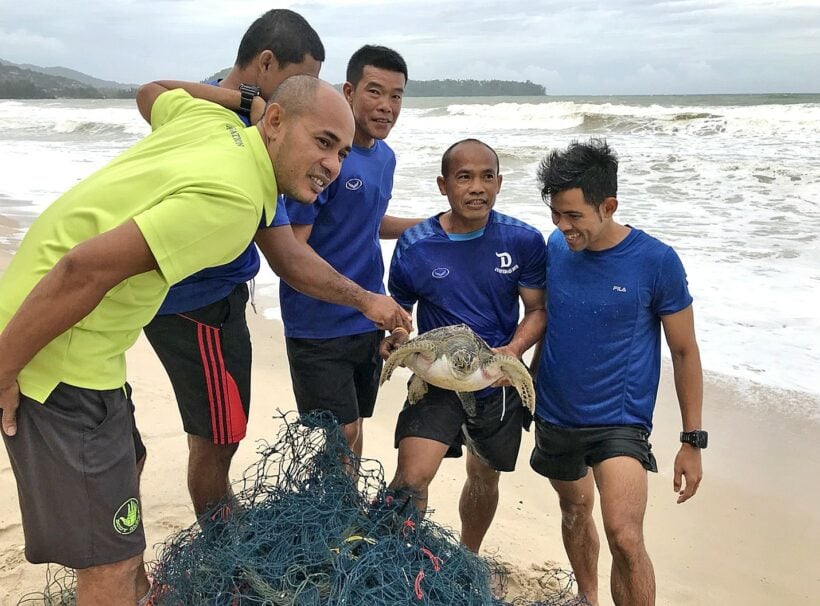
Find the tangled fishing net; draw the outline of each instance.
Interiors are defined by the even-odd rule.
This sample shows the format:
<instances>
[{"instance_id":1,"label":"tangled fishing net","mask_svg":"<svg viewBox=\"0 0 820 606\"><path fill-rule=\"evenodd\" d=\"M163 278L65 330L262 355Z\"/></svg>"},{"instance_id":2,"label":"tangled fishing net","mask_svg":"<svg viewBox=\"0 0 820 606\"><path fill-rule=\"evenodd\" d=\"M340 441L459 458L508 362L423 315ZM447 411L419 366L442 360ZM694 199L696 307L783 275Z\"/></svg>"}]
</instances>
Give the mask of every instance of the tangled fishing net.
<instances>
[{"instance_id":1,"label":"tangled fishing net","mask_svg":"<svg viewBox=\"0 0 820 606\"><path fill-rule=\"evenodd\" d=\"M358 460L349 450L343 434L330 413L316 413L297 419L290 413L281 415L282 425L275 443L261 443L258 462L246 470L241 480L234 485L235 500L214 509L200 522L172 536L159 548L157 561L153 565L153 606L252 606L314 606L477 605L552 606L574 604L572 576L559 570L545 573L548 577L542 584L546 595L538 600L506 602L493 596L492 588L506 585L506 570L499 563L479 557L460 544L450 531L414 510L411 495L391 493L386 487L380 462L372 460ZM25 596L18 604L73 605L69 579L60 576L59 581L49 578L45 594Z\"/></svg>"}]
</instances>

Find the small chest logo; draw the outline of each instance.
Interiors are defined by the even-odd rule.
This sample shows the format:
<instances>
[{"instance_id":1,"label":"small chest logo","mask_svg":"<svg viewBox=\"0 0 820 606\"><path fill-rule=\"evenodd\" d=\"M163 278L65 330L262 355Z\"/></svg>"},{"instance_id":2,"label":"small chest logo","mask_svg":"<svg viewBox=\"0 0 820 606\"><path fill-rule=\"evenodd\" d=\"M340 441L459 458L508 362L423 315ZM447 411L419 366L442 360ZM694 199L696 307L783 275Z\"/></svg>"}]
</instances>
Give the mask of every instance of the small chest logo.
<instances>
[{"instance_id":1,"label":"small chest logo","mask_svg":"<svg viewBox=\"0 0 820 606\"><path fill-rule=\"evenodd\" d=\"M516 271L520 267L516 264L513 266L512 256L507 252L496 252L495 254L499 261L499 267L494 268L494 271L501 274L510 274Z\"/></svg>"},{"instance_id":2,"label":"small chest logo","mask_svg":"<svg viewBox=\"0 0 820 606\"><path fill-rule=\"evenodd\" d=\"M140 508L139 503L136 498L131 498L122 504L115 514L113 520L113 524L115 529L119 534L126 535L133 533L139 525L140 521Z\"/></svg>"},{"instance_id":3,"label":"small chest logo","mask_svg":"<svg viewBox=\"0 0 820 606\"><path fill-rule=\"evenodd\" d=\"M239 147L244 147L244 144L240 134L237 128L231 125L225 125L225 127L232 139L235 145Z\"/></svg>"},{"instance_id":4,"label":"small chest logo","mask_svg":"<svg viewBox=\"0 0 820 606\"><path fill-rule=\"evenodd\" d=\"M432 270L432 275L434 278L441 279L446 277L449 275L450 271L448 268L440 267Z\"/></svg>"},{"instance_id":5,"label":"small chest logo","mask_svg":"<svg viewBox=\"0 0 820 606\"><path fill-rule=\"evenodd\" d=\"M622 286L616 285L614 285L612 289L614 291L625 293L627 292L627 288Z\"/></svg>"},{"instance_id":6,"label":"small chest logo","mask_svg":"<svg viewBox=\"0 0 820 606\"><path fill-rule=\"evenodd\" d=\"M345 184L346 189L351 191L355 191L361 188L363 184L363 180L356 178L350 178Z\"/></svg>"}]
</instances>

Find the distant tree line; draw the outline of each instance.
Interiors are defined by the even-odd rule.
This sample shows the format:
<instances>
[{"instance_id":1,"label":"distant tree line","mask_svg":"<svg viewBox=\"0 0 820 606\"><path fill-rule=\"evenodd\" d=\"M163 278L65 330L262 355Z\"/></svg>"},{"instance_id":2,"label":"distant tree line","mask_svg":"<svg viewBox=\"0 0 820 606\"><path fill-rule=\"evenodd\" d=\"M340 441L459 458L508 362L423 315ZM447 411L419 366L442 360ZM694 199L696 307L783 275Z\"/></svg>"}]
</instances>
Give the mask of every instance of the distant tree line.
<instances>
[{"instance_id":1,"label":"distant tree line","mask_svg":"<svg viewBox=\"0 0 820 606\"><path fill-rule=\"evenodd\" d=\"M9 99L40 99L63 98L133 98L136 94L136 89L128 89L122 90L97 88L65 77L49 75L11 65L0 65L0 98Z\"/></svg>"}]
</instances>

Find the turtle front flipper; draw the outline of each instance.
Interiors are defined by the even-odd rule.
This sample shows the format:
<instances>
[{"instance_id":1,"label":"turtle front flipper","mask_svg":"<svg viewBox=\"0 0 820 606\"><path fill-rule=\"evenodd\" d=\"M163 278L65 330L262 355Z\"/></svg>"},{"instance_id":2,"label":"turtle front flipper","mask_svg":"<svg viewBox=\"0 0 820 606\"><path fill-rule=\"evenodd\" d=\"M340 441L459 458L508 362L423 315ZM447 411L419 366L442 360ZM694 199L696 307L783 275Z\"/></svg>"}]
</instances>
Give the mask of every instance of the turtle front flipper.
<instances>
[{"instance_id":1,"label":"turtle front flipper","mask_svg":"<svg viewBox=\"0 0 820 606\"><path fill-rule=\"evenodd\" d=\"M428 390L428 384L416 374L413 374L408 384L408 401L410 405L415 404L425 396Z\"/></svg>"},{"instance_id":2,"label":"turtle front flipper","mask_svg":"<svg viewBox=\"0 0 820 606\"><path fill-rule=\"evenodd\" d=\"M477 405L474 393L470 392L461 392L457 391L456 394L461 402L463 408L466 414L470 417L475 417L477 413Z\"/></svg>"},{"instance_id":3,"label":"turtle front flipper","mask_svg":"<svg viewBox=\"0 0 820 606\"><path fill-rule=\"evenodd\" d=\"M427 360L431 361L435 358L434 345L425 341L420 341L416 338L411 340L395 349L390 355L384 363L380 377L380 386L391 378L393 371L404 363L411 355L416 353L420 354Z\"/></svg>"},{"instance_id":4,"label":"turtle front flipper","mask_svg":"<svg viewBox=\"0 0 820 606\"><path fill-rule=\"evenodd\" d=\"M496 362L502 374L507 377L512 385L517 390L524 405L534 414L535 410L535 392L532 377L525 365L518 359L512 356L500 354L496 354Z\"/></svg>"}]
</instances>

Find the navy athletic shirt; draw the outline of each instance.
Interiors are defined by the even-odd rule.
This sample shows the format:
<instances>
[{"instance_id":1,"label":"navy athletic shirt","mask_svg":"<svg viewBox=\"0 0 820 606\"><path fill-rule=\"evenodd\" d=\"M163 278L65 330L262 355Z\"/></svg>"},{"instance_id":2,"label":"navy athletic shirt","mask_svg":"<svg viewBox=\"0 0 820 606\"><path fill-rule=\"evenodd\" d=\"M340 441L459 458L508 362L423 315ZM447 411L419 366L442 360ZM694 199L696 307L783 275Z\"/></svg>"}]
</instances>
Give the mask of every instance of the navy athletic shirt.
<instances>
[{"instance_id":1,"label":"navy athletic shirt","mask_svg":"<svg viewBox=\"0 0 820 606\"><path fill-rule=\"evenodd\" d=\"M634 425L651 431L660 371L660 317L682 311L692 303L683 266L673 248L633 227L626 238L613 248L601 251L570 251L562 232L555 230L548 239L547 278L547 333L541 356L536 386L538 418L563 427Z\"/></svg>"},{"instance_id":2,"label":"navy athletic shirt","mask_svg":"<svg viewBox=\"0 0 820 606\"><path fill-rule=\"evenodd\" d=\"M318 198L314 205L304 205L286 197L287 213L291 224L313 225L308 243L315 251L339 272L369 291L384 294L384 266L379 238L379 228L391 197L396 160L392 149L383 141L377 140L370 149L353 145L351 152L343 162L340 175ZM286 337L295 338L332 338L366 333L376 330L375 324L354 308L324 302L298 292L283 281L280 285L280 303Z\"/></svg>"}]
</instances>

